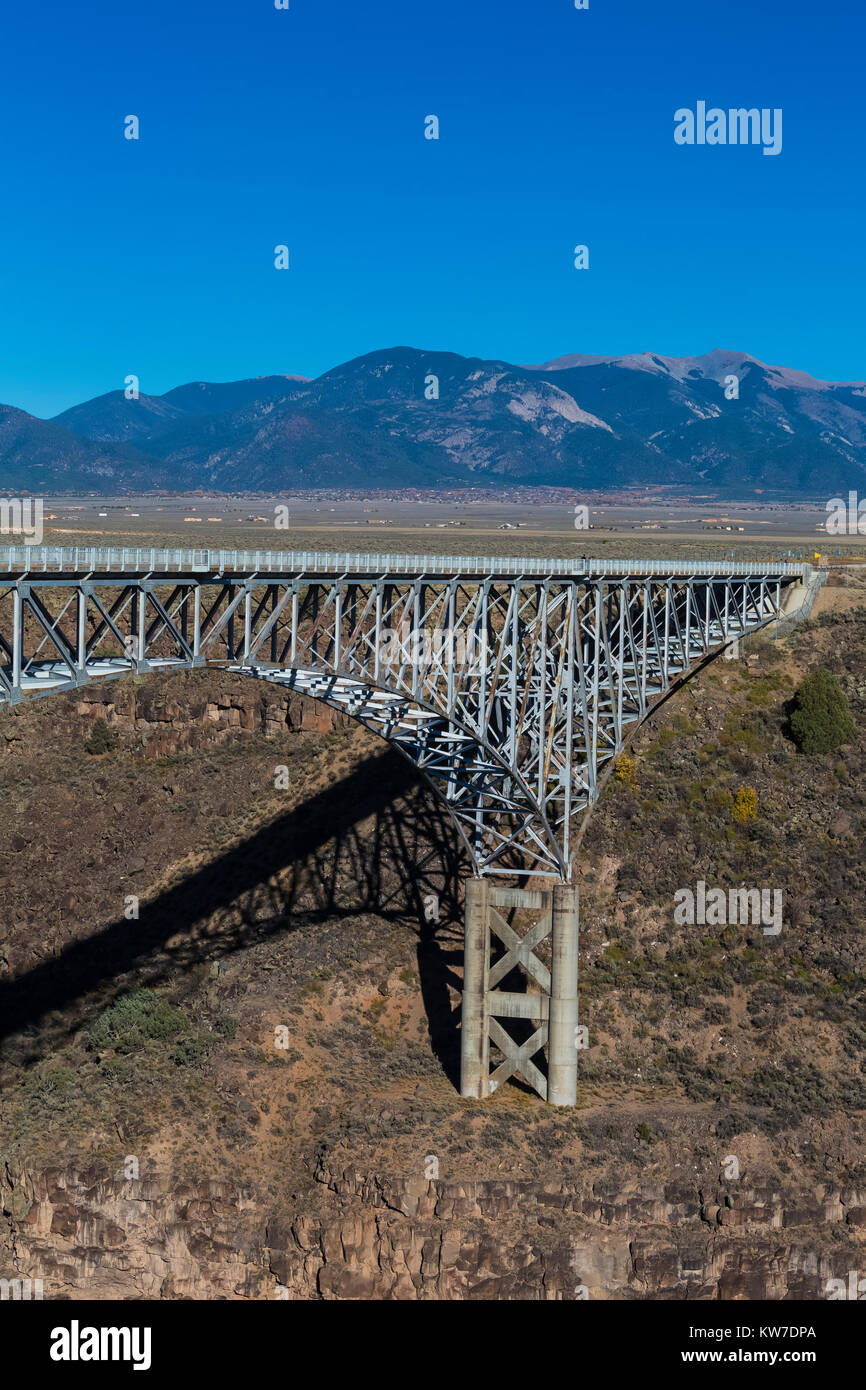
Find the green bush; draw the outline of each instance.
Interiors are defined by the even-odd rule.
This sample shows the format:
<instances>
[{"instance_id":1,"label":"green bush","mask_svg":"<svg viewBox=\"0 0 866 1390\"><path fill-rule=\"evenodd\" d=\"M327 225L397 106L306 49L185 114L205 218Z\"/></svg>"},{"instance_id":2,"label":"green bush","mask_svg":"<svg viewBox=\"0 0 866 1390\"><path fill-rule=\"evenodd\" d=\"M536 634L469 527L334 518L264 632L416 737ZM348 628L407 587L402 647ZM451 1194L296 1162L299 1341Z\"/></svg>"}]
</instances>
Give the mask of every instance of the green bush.
<instances>
[{"instance_id":1,"label":"green bush","mask_svg":"<svg viewBox=\"0 0 866 1390\"><path fill-rule=\"evenodd\" d=\"M854 738L856 727L844 693L836 680L828 670L819 666L807 676L796 691L794 708L790 721L792 735L799 749L808 755L822 754L833 750Z\"/></svg>"},{"instance_id":2,"label":"green bush","mask_svg":"<svg viewBox=\"0 0 866 1390\"><path fill-rule=\"evenodd\" d=\"M206 1057L212 1045L212 1040L207 1034L199 1034L193 1037L184 1038L171 1050L170 1057L176 1066L194 1065Z\"/></svg>"},{"instance_id":3,"label":"green bush","mask_svg":"<svg viewBox=\"0 0 866 1390\"><path fill-rule=\"evenodd\" d=\"M183 1013L154 991L147 989L140 989L121 998L107 1008L88 1030L88 1044L91 1049L113 1048L118 1054L127 1054L136 1051L149 1041L170 1041L189 1030L189 1021Z\"/></svg>"},{"instance_id":4,"label":"green bush","mask_svg":"<svg viewBox=\"0 0 866 1390\"><path fill-rule=\"evenodd\" d=\"M100 717L95 721L89 737L85 743L85 750L92 755L99 755L111 751L116 747L118 740L116 732L110 729L105 720Z\"/></svg>"},{"instance_id":5,"label":"green bush","mask_svg":"<svg viewBox=\"0 0 866 1390\"><path fill-rule=\"evenodd\" d=\"M77 1094L78 1086L78 1077L76 1072L71 1068L59 1066L51 1068L41 1075L36 1084L39 1099L48 1104L50 1108L63 1105Z\"/></svg>"}]
</instances>

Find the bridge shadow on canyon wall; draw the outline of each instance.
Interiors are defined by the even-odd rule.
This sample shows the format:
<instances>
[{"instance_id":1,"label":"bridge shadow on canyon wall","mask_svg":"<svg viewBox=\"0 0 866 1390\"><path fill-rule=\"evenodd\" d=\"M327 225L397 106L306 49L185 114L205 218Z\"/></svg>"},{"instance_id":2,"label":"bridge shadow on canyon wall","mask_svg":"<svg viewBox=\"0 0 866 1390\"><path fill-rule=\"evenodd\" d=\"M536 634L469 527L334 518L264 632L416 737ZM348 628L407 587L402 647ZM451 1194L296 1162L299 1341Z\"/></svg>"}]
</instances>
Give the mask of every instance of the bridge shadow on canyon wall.
<instances>
[{"instance_id":1,"label":"bridge shadow on canyon wall","mask_svg":"<svg viewBox=\"0 0 866 1390\"><path fill-rule=\"evenodd\" d=\"M461 980L455 968L462 963L460 883L469 871L453 821L400 755L391 750L367 760L336 784L316 794L151 899L142 898L139 920L114 919L87 937L68 942L55 957L0 983L0 1041L20 1065L30 1065L91 1021L114 998L136 985L157 985L267 940L321 924L372 914L415 934L419 976L434 1052L451 1080L456 1082L458 1067L458 1012L450 1001ZM436 921L431 896L439 907Z\"/></svg>"}]
</instances>

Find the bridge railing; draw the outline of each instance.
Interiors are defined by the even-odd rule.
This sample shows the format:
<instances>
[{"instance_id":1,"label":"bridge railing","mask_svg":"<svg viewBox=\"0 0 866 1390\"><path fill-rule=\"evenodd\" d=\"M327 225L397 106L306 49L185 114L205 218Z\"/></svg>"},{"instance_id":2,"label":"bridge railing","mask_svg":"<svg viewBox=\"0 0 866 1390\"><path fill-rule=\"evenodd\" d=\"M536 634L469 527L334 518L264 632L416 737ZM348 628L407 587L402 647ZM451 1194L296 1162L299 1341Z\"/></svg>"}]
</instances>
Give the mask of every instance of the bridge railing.
<instances>
[{"instance_id":1,"label":"bridge railing","mask_svg":"<svg viewBox=\"0 0 866 1390\"><path fill-rule=\"evenodd\" d=\"M756 560L752 561L613 558L564 558L397 554L297 552L293 551L162 549L153 548L20 546L0 548L0 573L127 574L249 575L392 574L447 576L456 574L549 577L689 575L800 577L808 567L802 562Z\"/></svg>"}]
</instances>

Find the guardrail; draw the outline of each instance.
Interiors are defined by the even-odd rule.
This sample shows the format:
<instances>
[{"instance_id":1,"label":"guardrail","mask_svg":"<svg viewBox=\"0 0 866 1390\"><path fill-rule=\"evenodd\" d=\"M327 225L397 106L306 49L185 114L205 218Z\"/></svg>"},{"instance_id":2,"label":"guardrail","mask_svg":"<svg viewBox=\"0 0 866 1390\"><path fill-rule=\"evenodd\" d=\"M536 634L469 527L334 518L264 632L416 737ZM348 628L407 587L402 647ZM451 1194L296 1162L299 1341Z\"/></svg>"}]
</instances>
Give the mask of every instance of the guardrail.
<instances>
[{"instance_id":1,"label":"guardrail","mask_svg":"<svg viewBox=\"0 0 866 1390\"><path fill-rule=\"evenodd\" d=\"M0 573L128 574L247 575L394 574L445 576L458 574L548 577L561 576L573 577L619 575L693 575L802 577L809 567L806 563L779 561L710 561L573 558L413 555L225 550L27 546L0 548Z\"/></svg>"}]
</instances>

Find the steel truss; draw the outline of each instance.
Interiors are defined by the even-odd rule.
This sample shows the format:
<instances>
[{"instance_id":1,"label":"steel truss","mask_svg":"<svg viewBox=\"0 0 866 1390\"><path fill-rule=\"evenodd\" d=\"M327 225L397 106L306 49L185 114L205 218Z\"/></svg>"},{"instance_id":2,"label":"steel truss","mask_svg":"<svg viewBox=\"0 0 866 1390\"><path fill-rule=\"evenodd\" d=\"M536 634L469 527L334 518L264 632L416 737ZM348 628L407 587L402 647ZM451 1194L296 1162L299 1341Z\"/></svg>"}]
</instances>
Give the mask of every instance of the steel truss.
<instances>
[{"instance_id":1,"label":"steel truss","mask_svg":"<svg viewBox=\"0 0 866 1390\"><path fill-rule=\"evenodd\" d=\"M634 573L622 573L623 562L576 562L574 576L544 573L544 561L510 562L511 574L486 574L467 559L467 573L404 573L406 556L394 573L357 555L356 573L320 563L345 557L301 557L317 563L296 567L290 554L266 574L235 564L169 566L162 552L145 552L150 568L102 560L109 552L73 552L85 562L45 564L45 551L0 552L0 705L117 676L215 664L296 689L349 714L395 745L422 772L452 814L478 875L570 880L580 825L629 732L673 683L710 654L781 615L786 588L803 582L805 567L720 565L633 565Z\"/></svg>"}]
</instances>

